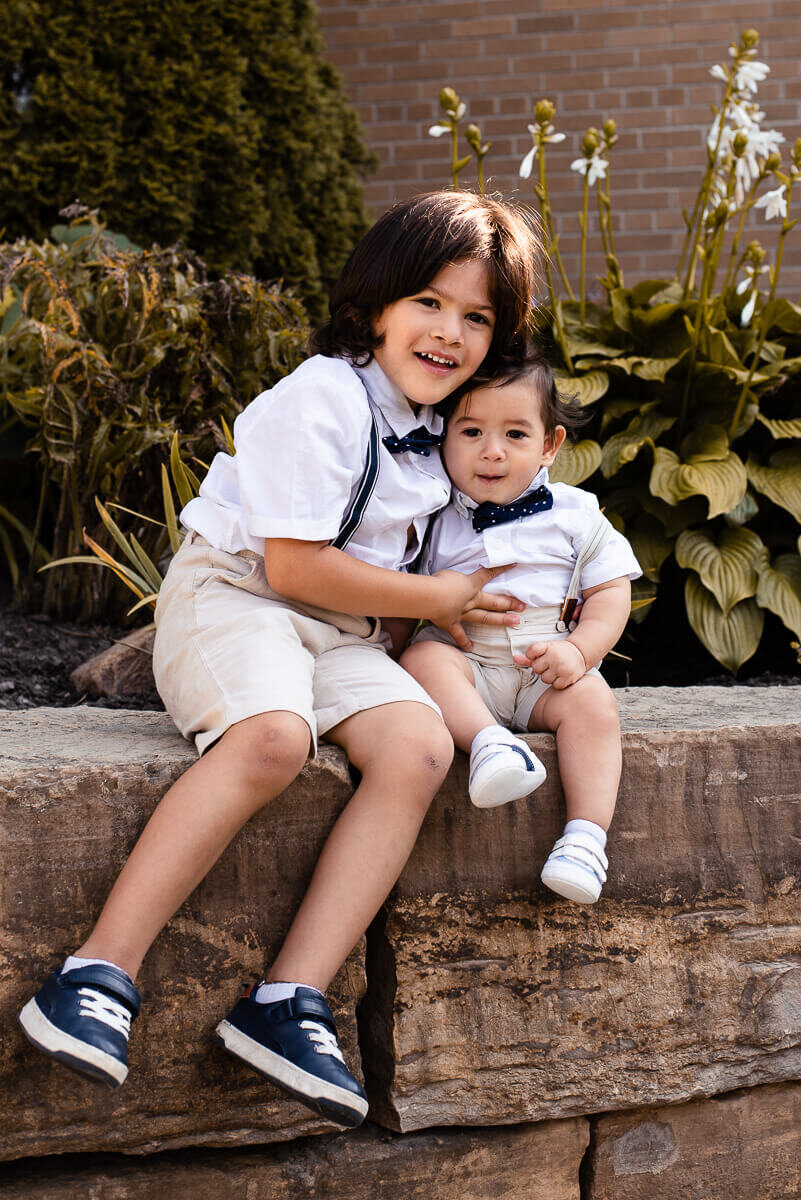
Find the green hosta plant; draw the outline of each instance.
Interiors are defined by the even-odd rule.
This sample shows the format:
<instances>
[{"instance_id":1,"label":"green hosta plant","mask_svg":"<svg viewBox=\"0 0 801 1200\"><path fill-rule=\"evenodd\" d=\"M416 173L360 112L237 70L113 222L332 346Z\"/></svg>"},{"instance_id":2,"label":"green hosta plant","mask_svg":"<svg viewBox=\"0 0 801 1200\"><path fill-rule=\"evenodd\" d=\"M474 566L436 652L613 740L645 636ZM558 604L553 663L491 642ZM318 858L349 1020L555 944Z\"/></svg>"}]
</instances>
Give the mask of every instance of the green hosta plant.
<instances>
[{"instance_id":1,"label":"green hosta plant","mask_svg":"<svg viewBox=\"0 0 801 1200\"><path fill-rule=\"evenodd\" d=\"M801 137L794 142L786 163L781 159L782 133L765 128L754 95L770 68L755 59L759 36L751 29L729 48L729 62L711 69L723 90L707 140L707 163L693 208L683 214L687 233L674 277L626 285L614 246L611 187L617 127L611 118L584 133L579 156L570 165L582 180L580 279L574 289L562 261L548 191L546 158L565 135L556 131L554 105L543 99L535 106L531 148L519 168L522 178L532 178L547 251L545 273L548 297L538 317L542 335L551 340L562 389L593 412L582 442L560 452L552 477L593 489L613 522L630 538L645 573L634 589L638 600L655 599L664 565L671 559L686 572L684 598L687 619L699 639L718 661L734 673L758 648L767 611L777 615L791 635L801 635L801 307L777 292L786 242L796 223L790 211L801 177ZM588 239L594 223L606 259L604 304L589 299L586 272ZM469 160L459 158L456 137L467 106L448 88L441 124L452 132L453 186ZM779 224L772 261L758 240L743 244L746 219L759 211ZM648 614L642 604L632 614L636 622Z\"/></svg>"}]
</instances>

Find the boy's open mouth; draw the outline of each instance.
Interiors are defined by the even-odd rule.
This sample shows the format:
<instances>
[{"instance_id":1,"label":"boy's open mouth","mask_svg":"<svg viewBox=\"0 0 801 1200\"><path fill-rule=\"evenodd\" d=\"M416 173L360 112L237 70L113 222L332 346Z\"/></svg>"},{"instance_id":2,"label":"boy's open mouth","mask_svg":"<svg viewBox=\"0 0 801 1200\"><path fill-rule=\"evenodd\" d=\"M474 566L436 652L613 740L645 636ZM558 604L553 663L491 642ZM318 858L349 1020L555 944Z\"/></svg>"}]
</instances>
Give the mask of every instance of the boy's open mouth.
<instances>
[{"instance_id":1,"label":"boy's open mouth","mask_svg":"<svg viewBox=\"0 0 801 1200\"><path fill-rule=\"evenodd\" d=\"M416 352L415 356L427 365L444 372L454 369L459 365L454 359L428 352Z\"/></svg>"}]
</instances>

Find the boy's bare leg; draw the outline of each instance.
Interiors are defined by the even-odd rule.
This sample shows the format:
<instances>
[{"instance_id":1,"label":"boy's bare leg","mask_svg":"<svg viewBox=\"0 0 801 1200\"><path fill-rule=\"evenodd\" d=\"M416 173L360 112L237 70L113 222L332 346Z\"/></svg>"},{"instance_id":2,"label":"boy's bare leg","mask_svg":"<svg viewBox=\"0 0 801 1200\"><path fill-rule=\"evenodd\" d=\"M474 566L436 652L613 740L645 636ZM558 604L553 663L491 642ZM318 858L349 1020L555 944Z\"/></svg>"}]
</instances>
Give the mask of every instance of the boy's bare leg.
<instances>
[{"instance_id":1,"label":"boy's bare leg","mask_svg":"<svg viewBox=\"0 0 801 1200\"><path fill-rule=\"evenodd\" d=\"M400 874L416 840L423 819L451 764L453 745L447 730L428 706L413 702L395 702L355 714L325 734L326 740L342 747L362 776L361 783L337 821L325 845L306 894L282 948L267 977L269 981L303 982L324 990L375 915Z\"/></svg>"},{"instance_id":2,"label":"boy's bare leg","mask_svg":"<svg viewBox=\"0 0 801 1200\"><path fill-rule=\"evenodd\" d=\"M575 683L561 690L550 687L535 705L529 725L531 731L549 730L556 734L560 776L565 796L568 820L579 818L593 822L608 831L614 811L621 773L622 757L619 720L616 701L610 687L598 676L586 675Z\"/></svg>"},{"instance_id":3,"label":"boy's bare leg","mask_svg":"<svg viewBox=\"0 0 801 1200\"><path fill-rule=\"evenodd\" d=\"M440 707L446 725L458 747L468 754L476 734L481 730L497 722L477 692L470 663L463 653L455 647L432 641L422 641L411 646L401 655L400 664L417 680Z\"/></svg>"},{"instance_id":4,"label":"boy's bare leg","mask_svg":"<svg viewBox=\"0 0 801 1200\"><path fill-rule=\"evenodd\" d=\"M236 724L168 790L151 816L113 888L93 932L76 953L79 957L108 959L134 978L153 939L210 869L236 833L254 813L285 789L301 770L308 756L310 737L307 723L294 713L282 711L258 715Z\"/></svg>"}]
</instances>

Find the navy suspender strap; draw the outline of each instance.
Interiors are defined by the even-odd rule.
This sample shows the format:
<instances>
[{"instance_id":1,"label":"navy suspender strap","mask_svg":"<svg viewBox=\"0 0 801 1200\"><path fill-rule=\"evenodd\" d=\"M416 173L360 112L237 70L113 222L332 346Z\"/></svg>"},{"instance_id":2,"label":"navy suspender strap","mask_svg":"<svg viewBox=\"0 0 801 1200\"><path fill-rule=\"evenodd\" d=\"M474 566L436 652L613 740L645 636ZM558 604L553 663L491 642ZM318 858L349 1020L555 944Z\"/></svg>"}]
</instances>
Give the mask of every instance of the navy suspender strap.
<instances>
[{"instance_id":1,"label":"navy suspender strap","mask_svg":"<svg viewBox=\"0 0 801 1200\"><path fill-rule=\"evenodd\" d=\"M370 407L371 425L367 455L363 473L356 493L343 519L338 535L329 544L342 551L351 539L360 525L364 512L376 486L379 470L379 434L375 416Z\"/></svg>"}]
</instances>

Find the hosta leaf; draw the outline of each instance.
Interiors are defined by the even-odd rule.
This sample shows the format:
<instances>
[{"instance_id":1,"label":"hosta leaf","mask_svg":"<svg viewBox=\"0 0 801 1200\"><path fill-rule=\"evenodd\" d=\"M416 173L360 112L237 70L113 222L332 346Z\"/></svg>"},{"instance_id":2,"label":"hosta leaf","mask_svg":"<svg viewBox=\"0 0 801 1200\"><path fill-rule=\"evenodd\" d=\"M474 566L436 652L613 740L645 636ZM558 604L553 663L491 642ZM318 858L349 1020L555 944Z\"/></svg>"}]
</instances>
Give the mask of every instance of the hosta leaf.
<instances>
[{"instance_id":1,"label":"hosta leaf","mask_svg":"<svg viewBox=\"0 0 801 1200\"><path fill-rule=\"evenodd\" d=\"M793 446L778 451L771 457L769 466L764 466L750 456L746 465L749 480L757 490L788 511L801 523L801 446Z\"/></svg>"},{"instance_id":2,"label":"hosta leaf","mask_svg":"<svg viewBox=\"0 0 801 1200\"><path fill-rule=\"evenodd\" d=\"M686 530L678 536L675 550L676 560L680 566L696 571L705 587L712 592L724 613L728 613L739 601L757 594L758 568L768 562L768 554L760 538L748 529L737 527L724 529L718 545L702 530Z\"/></svg>"},{"instance_id":3,"label":"hosta leaf","mask_svg":"<svg viewBox=\"0 0 801 1200\"><path fill-rule=\"evenodd\" d=\"M691 573L685 581L685 601L689 622L696 635L712 656L732 673L736 673L740 666L751 657L758 647L764 625L764 612L753 598L744 599L726 614L721 609L712 593L706 589L695 574Z\"/></svg>"},{"instance_id":4,"label":"hosta leaf","mask_svg":"<svg viewBox=\"0 0 801 1200\"><path fill-rule=\"evenodd\" d=\"M731 341L723 330L702 323L700 331L698 349L700 355L717 365L744 370L745 366Z\"/></svg>"},{"instance_id":5,"label":"hosta leaf","mask_svg":"<svg viewBox=\"0 0 801 1200\"><path fill-rule=\"evenodd\" d=\"M574 445L564 443L559 451L554 463L549 469L549 477L551 481L564 483L576 486L593 474L599 467L601 460L601 447L594 440L586 439Z\"/></svg>"},{"instance_id":6,"label":"hosta leaf","mask_svg":"<svg viewBox=\"0 0 801 1200\"><path fill-rule=\"evenodd\" d=\"M605 358L614 358L625 353L623 349L607 345L603 343L583 338L579 335L567 334L566 339L568 350L578 365L595 366L599 365L592 359L583 364L578 362L579 356L583 355L596 356L601 356Z\"/></svg>"},{"instance_id":7,"label":"hosta leaf","mask_svg":"<svg viewBox=\"0 0 801 1200\"><path fill-rule=\"evenodd\" d=\"M669 503L674 504L696 495L704 495L708 501L708 518L730 511L742 500L746 490L748 479L743 463L735 452L729 451L726 457L720 460L701 459L682 463L676 454L663 447L657 447L654 453L654 462L649 483L652 493Z\"/></svg>"},{"instance_id":8,"label":"hosta leaf","mask_svg":"<svg viewBox=\"0 0 801 1200\"><path fill-rule=\"evenodd\" d=\"M784 298L779 298L774 300L769 313L769 328L777 328L787 333L801 333L801 307Z\"/></svg>"},{"instance_id":9,"label":"hosta leaf","mask_svg":"<svg viewBox=\"0 0 801 1200\"><path fill-rule=\"evenodd\" d=\"M652 358L640 356L618 357L609 363L609 367L622 369L628 374L633 374L638 377L646 380L663 382L669 370L680 361L681 356L665 358Z\"/></svg>"},{"instance_id":10,"label":"hosta leaf","mask_svg":"<svg viewBox=\"0 0 801 1200\"><path fill-rule=\"evenodd\" d=\"M760 571L756 598L761 607L768 609L779 617L787 628L801 639L801 555L785 554L776 558L772 564L766 566Z\"/></svg>"},{"instance_id":11,"label":"hosta leaf","mask_svg":"<svg viewBox=\"0 0 801 1200\"><path fill-rule=\"evenodd\" d=\"M652 408L642 412L631 421L627 429L609 438L603 447L602 470L605 477L609 478L624 464L633 461L644 444L654 446L657 438L675 423L675 417L667 417Z\"/></svg>"},{"instance_id":12,"label":"hosta leaf","mask_svg":"<svg viewBox=\"0 0 801 1200\"><path fill-rule=\"evenodd\" d=\"M677 311L682 307L679 303L671 302L655 304L646 309L638 309L637 314L637 321L650 329L672 318Z\"/></svg>"},{"instance_id":13,"label":"hosta leaf","mask_svg":"<svg viewBox=\"0 0 801 1200\"><path fill-rule=\"evenodd\" d=\"M757 503L751 493L747 491L740 503L723 515L726 522L733 526L740 526L744 525L760 511Z\"/></svg>"},{"instance_id":14,"label":"hosta leaf","mask_svg":"<svg viewBox=\"0 0 801 1200\"><path fill-rule=\"evenodd\" d=\"M759 412L756 419L766 427L775 439L794 438L801 438L801 418L788 420L774 420L765 417Z\"/></svg>"},{"instance_id":15,"label":"hosta leaf","mask_svg":"<svg viewBox=\"0 0 801 1200\"><path fill-rule=\"evenodd\" d=\"M605 371L593 370L582 376L569 376L563 372L555 372L559 393L564 397L574 397L582 407L593 403L607 392L609 384L609 378Z\"/></svg>"},{"instance_id":16,"label":"hosta leaf","mask_svg":"<svg viewBox=\"0 0 801 1200\"><path fill-rule=\"evenodd\" d=\"M629 540L646 579L654 582L658 581L661 565L670 554L673 548L673 542L664 536L664 532L659 522L650 516L638 518L636 526L627 530Z\"/></svg>"}]
</instances>

